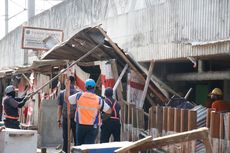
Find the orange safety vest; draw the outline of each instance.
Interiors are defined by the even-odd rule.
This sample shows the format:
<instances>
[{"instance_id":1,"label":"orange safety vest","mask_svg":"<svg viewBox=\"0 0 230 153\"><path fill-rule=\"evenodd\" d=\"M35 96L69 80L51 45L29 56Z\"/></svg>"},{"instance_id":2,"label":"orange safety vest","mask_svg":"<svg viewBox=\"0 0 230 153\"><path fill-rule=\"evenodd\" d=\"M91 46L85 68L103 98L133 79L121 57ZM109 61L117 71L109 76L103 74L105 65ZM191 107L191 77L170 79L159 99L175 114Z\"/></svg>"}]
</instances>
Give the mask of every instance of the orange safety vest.
<instances>
[{"instance_id":1,"label":"orange safety vest","mask_svg":"<svg viewBox=\"0 0 230 153\"><path fill-rule=\"evenodd\" d=\"M221 112L230 111L230 103L222 101L223 100L217 100L212 103L212 108L216 109L217 112Z\"/></svg>"},{"instance_id":2,"label":"orange safety vest","mask_svg":"<svg viewBox=\"0 0 230 153\"><path fill-rule=\"evenodd\" d=\"M99 101L99 97L95 94L88 92L84 92L77 101L77 105L78 117L79 124L86 125L93 125L99 112L100 106Z\"/></svg>"}]
</instances>

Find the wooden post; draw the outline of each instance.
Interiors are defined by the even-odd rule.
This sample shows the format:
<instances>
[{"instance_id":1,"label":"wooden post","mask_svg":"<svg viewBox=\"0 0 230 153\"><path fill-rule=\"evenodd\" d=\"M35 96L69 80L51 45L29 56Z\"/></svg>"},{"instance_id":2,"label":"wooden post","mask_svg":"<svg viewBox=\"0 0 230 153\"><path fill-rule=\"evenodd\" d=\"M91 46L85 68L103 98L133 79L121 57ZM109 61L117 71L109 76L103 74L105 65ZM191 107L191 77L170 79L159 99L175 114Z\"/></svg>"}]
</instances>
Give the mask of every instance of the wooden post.
<instances>
[{"instance_id":1,"label":"wooden post","mask_svg":"<svg viewBox=\"0 0 230 153\"><path fill-rule=\"evenodd\" d=\"M168 108L168 112L167 116L168 114L167 121L167 131L169 132L173 132L174 130L174 108Z\"/></svg>"},{"instance_id":2,"label":"wooden post","mask_svg":"<svg viewBox=\"0 0 230 153\"><path fill-rule=\"evenodd\" d=\"M167 126L168 114L167 116L168 112L168 108L167 107L163 107L163 124L162 131L162 135L166 135L167 131Z\"/></svg>"},{"instance_id":3,"label":"wooden post","mask_svg":"<svg viewBox=\"0 0 230 153\"><path fill-rule=\"evenodd\" d=\"M183 132L188 131L188 110L186 109L181 109L181 119L180 132ZM187 153L187 150L188 146L186 142L183 142L182 145L183 145L182 148L182 153Z\"/></svg>"},{"instance_id":4,"label":"wooden post","mask_svg":"<svg viewBox=\"0 0 230 153\"><path fill-rule=\"evenodd\" d=\"M218 113L214 111L212 111L211 114L210 129L210 135L212 140L213 152L218 153L218 148L220 147L219 142L219 137L220 131L219 127L220 123L220 117L219 113Z\"/></svg>"},{"instance_id":5,"label":"wooden post","mask_svg":"<svg viewBox=\"0 0 230 153\"><path fill-rule=\"evenodd\" d=\"M174 133L175 133L174 130L174 108L168 108L168 112L167 116L168 114L167 121L167 134L170 135ZM173 146L169 145L168 147L168 151L171 152L173 152L174 149Z\"/></svg>"},{"instance_id":6,"label":"wooden post","mask_svg":"<svg viewBox=\"0 0 230 153\"><path fill-rule=\"evenodd\" d=\"M197 128L197 113L198 112L189 110L188 117L188 130L192 130ZM194 153L195 153L195 147L196 141L190 141L192 142L188 142L188 148L189 152Z\"/></svg>"},{"instance_id":7,"label":"wooden post","mask_svg":"<svg viewBox=\"0 0 230 153\"><path fill-rule=\"evenodd\" d=\"M142 94L140 102L142 104L139 106L143 106L144 102L147 92L149 85L150 80L153 70L154 65L154 61L152 60L150 64L149 70L147 76L145 83L144 89Z\"/></svg>"},{"instance_id":8,"label":"wooden post","mask_svg":"<svg viewBox=\"0 0 230 153\"><path fill-rule=\"evenodd\" d=\"M150 128L152 137L157 137L156 121L156 106L152 106L152 110L151 115L152 119L151 117L152 121L151 119L151 124Z\"/></svg>"},{"instance_id":9,"label":"wooden post","mask_svg":"<svg viewBox=\"0 0 230 153\"><path fill-rule=\"evenodd\" d=\"M174 115L175 113L174 120L174 131L178 133L179 132L180 132L181 118L181 113L180 109L176 108L174 108Z\"/></svg>"},{"instance_id":10,"label":"wooden post","mask_svg":"<svg viewBox=\"0 0 230 153\"><path fill-rule=\"evenodd\" d=\"M225 124L226 122L226 132L227 146L227 150L230 150L230 113L227 113L227 118Z\"/></svg>"},{"instance_id":11,"label":"wooden post","mask_svg":"<svg viewBox=\"0 0 230 153\"><path fill-rule=\"evenodd\" d=\"M188 130L192 130L197 128L197 115L196 111L193 111L189 110L188 117Z\"/></svg>"},{"instance_id":12,"label":"wooden post","mask_svg":"<svg viewBox=\"0 0 230 153\"><path fill-rule=\"evenodd\" d=\"M180 132L183 132L188 131L188 110L186 109L181 109L181 121Z\"/></svg>"},{"instance_id":13,"label":"wooden post","mask_svg":"<svg viewBox=\"0 0 230 153\"><path fill-rule=\"evenodd\" d=\"M158 133L157 137L162 136L162 132L163 122L163 108L161 106L157 106L156 109L156 127L158 131Z\"/></svg>"},{"instance_id":14,"label":"wooden post","mask_svg":"<svg viewBox=\"0 0 230 153\"><path fill-rule=\"evenodd\" d=\"M219 128L220 128L219 133L220 131L219 136L219 141L220 145L219 148L219 152L222 153L224 150L224 114L220 113L219 112L220 117L220 121Z\"/></svg>"}]
</instances>

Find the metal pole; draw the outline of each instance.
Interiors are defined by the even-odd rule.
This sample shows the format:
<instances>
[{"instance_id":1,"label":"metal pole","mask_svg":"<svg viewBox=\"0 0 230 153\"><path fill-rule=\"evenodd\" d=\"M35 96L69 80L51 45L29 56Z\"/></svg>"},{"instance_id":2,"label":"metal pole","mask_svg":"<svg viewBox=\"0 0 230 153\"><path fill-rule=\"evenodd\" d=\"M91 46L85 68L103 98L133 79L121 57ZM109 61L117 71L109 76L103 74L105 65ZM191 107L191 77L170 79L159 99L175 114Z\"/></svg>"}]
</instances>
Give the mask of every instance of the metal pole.
<instances>
[{"instance_id":1,"label":"metal pole","mask_svg":"<svg viewBox=\"0 0 230 153\"><path fill-rule=\"evenodd\" d=\"M35 16L35 0L28 0L28 20L27 18L28 22L30 18L34 16Z\"/></svg>"},{"instance_id":2,"label":"metal pole","mask_svg":"<svg viewBox=\"0 0 230 153\"><path fill-rule=\"evenodd\" d=\"M8 32L8 20L9 16L8 11L8 0L5 0L5 36Z\"/></svg>"}]
</instances>

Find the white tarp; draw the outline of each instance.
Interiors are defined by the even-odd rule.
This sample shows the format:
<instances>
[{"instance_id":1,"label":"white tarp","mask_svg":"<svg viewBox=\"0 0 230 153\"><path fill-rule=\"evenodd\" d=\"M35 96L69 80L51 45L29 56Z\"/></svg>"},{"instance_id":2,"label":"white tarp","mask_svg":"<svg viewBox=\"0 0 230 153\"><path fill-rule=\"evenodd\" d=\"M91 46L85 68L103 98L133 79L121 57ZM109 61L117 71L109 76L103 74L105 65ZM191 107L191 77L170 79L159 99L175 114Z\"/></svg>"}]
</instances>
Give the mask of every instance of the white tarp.
<instances>
[{"instance_id":1,"label":"white tarp","mask_svg":"<svg viewBox=\"0 0 230 153\"><path fill-rule=\"evenodd\" d=\"M144 87L144 83L146 83L141 80L141 79L135 72L131 70L131 71L132 72L128 73L128 77L127 92L127 101L131 103L136 105L137 108L141 108L143 107L143 103L141 104L140 102L142 95Z\"/></svg>"}]
</instances>

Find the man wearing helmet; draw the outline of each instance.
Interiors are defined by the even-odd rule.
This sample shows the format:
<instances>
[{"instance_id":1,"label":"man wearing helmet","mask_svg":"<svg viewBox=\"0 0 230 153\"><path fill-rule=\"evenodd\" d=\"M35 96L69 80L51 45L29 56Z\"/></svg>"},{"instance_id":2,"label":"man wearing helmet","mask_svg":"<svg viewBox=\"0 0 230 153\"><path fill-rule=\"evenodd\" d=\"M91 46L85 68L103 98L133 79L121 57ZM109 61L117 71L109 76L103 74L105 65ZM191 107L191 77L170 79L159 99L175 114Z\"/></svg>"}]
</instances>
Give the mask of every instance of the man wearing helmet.
<instances>
[{"instance_id":1,"label":"man wearing helmet","mask_svg":"<svg viewBox=\"0 0 230 153\"><path fill-rule=\"evenodd\" d=\"M218 112L226 112L230 111L230 104L226 102L223 101L223 94L221 90L222 89L216 88L214 88L211 93L211 98L214 102L212 104L212 108L213 108Z\"/></svg>"},{"instance_id":2,"label":"man wearing helmet","mask_svg":"<svg viewBox=\"0 0 230 153\"><path fill-rule=\"evenodd\" d=\"M19 118L18 108L22 108L24 106L26 101L28 100L29 96L27 96L24 98L16 98L15 95L16 94L15 89L12 85L10 85L6 87L5 92L6 95L3 100L4 115L5 119L4 121L5 127L9 128L20 129L19 124L18 118Z\"/></svg>"},{"instance_id":3,"label":"man wearing helmet","mask_svg":"<svg viewBox=\"0 0 230 153\"><path fill-rule=\"evenodd\" d=\"M102 143L109 142L109 139L112 134L114 138L114 141L120 141L120 127L121 129L120 118L119 113L121 108L119 103L113 98L113 89L109 87L105 89L105 97L106 95L105 101L110 107L112 109L112 113L102 121L101 132L100 142Z\"/></svg>"},{"instance_id":4,"label":"man wearing helmet","mask_svg":"<svg viewBox=\"0 0 230 153\"><path fill-rule=\"evenodd\" d=\"M104 102L102 98L98 96L94 93L94 88L96 84L94 80L92 79L87 79L85 82L86 91L84 92L79 92L73 95L69 96L70 92L66 90L65 94L65 98L71 103L69 104L77 104L76 115L77 113L76 117L78 120L77 135L78 141L78 145L87 144L94 144L98 131L98 126L100 123L100 111L102 111L109 114L111 113L111 110L108 104ZM67 81L66 84L66 89L69 89L69 81Z\"/></svg>"}]
</instances>

